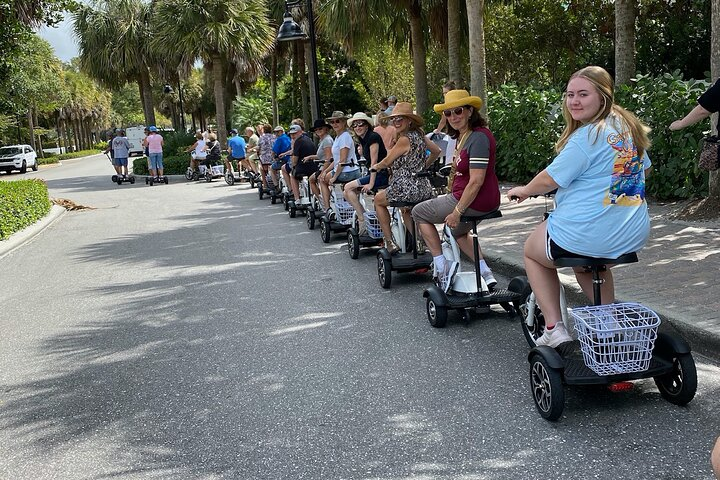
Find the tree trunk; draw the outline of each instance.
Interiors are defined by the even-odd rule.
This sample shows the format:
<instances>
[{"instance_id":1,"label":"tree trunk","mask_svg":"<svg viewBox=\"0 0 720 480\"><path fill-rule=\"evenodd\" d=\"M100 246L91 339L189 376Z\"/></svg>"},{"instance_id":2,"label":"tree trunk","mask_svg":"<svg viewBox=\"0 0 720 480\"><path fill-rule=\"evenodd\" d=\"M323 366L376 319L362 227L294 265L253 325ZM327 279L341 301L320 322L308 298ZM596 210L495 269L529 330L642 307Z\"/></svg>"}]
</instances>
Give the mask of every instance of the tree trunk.
<instances>
[{"instance_id":1,"label":"tree trunk","mask_svg":"<svg viewBox=\"0 0 720 480\"><path fill-rule=\"evenodd\" d=\"M411 43L414 72L414 81L416 97L416 110L419 115L425 114L429 108L429 100L427 83L426 50L424 40L424 35L421 4L419 0L413 0L409 7L409 11L411 34Z\"/></svg>"},{"instance_id":2,"label":"tree trunk","mask_svg":"<svg viewBox=\"0 0 720 480\"><path fill-rule=\"evenodd\" d=\"M37 140L37 148L35 148L35 149L37 153L40 158L44 158L44 153L43 149L42 136L38 133ZM39 123L38 120L37 109L33 109L33 124L38 127Z\"/></svg>"},{"instance_id":3,"label":"tree trunk","mask_svg":"<svg viewBox=\"0 0 720 480\"><path fill-rule=\"evenodd\" d=\"M273 52L272 56L270 77L271 87L272 108L273 122L273 126L279 125L279 116L277 100L277 54Z\"/></svg>"},{"instance_id":4,"label":"tree trunk","mask_svg":"<svg viewBox=\"0 0 720 480\"><path fill-rule=\"evenodd\" d=\"M315 116L315 112L320 112L320 106L316 105L316 96L314 93L318 87L315 83L314 73L312 70L313 66L312 57L312 53L309 42L304 48L304 52L305 64L308 68L308 78L310 97L309 101L310 105L311 117L312 122L318 119Z\"/></svg>"},{"instance_id":5,"label":"tree trunk","mask_svg":"<svg viewBox=\"0 0 720 480\"><path fill-rule=\"evenodd\" d=\"M65 153L69 152L72 146L72 141L71 136L72 126L67 118L62 121L63 129L65 136ZM61 149L61 153L63 153L62 151Z\"/></svg>"},{"instance_id":6,"label":"tree trunk","mask_svg":"<svg viewBox=\"0 0 720 480\"><path fill-rule=\"evenodd\" d=\"M711 0L711 78L716 80L720 75L720 0ZM709 180L709 200L716 202L720 202L720 171L717 170L710 173ZM718 113L712 114L712 126L713 134L717 134L716 128Z\"/></svg>"},{"instance_id":7,"label":"tree trunk","mask_svg":"<svg viewBox=\"0 0 720 480\"><path fill-rule=\"evenodd\" d=\"M305 44L302 40L295 43L296 47L296 64L299 78L301 95L302 117L306 127L306 129L310 128L310 121L309 106L307 74L306 70L305 55Z\"/></svg>"},{"instance_id":8,"label":"tree trunk","mask_svg":"<svg viewBox=\"0 0 720 480\"><path fill-rule=\"evenodd\" d=\"M486 74L485 51L483 16L484 8L484 0L466 0L468 18L469 36L469 53L470 63L471 93L481 98L483 102L481 113L487 114Z\"/></svg>"},{"instance_id":9,"label":"tree trunk","mask_svg":"<svg viewBox=\"0 0 720 480\"><path fill-rule=\"evenodd\" d=\"M73 143L73 151L78 151L81 149L81 145L79 125L78 126L79 121L77 120L73 120L71 121L73 132L73 138L74 136Z\"/></svg>"},{"instance_id":10,"label":"tree trunk","mask_svg":"<svg viewBox=\"0 0 720 480\"><path fill-rule=\"evenodd\" d=\"M635 74L635 30L636 8L636 0L615 0L615 19L616 23L615 32L615 85L629 84L630 80Z\"/></svg>"},{"instance_id":11,"label":"tree trunk","mask_svg":"<svg viewBox=\"0 0 720 480\"><path fill-rule=\"evenodd\" d=\"M34 130L33 115L33 108L31 105L28 109L27 114L28 128L29 132L30 146L34 149L32 150L37 150L36 147Z\"/></svg>"},{"instance_id":12,"label":"tree trunk","mask_svg":"<svg viewBox=\"0 0 720 480\"><path fill-rule=\"evenodd\" d=\"M152 91L150 81L150 76L148 70L145 68L141 68L138 81L140 96L142 103L146 126L150 126L155 125L156 121L154 113L154 107L152 95Z\"/></svg>"},{"instance_id":13,"label":"tree trunk","mask_svg":"<svg viewBox=\"0 0 720 480\"><path fill-rule=\"evenodd\" d=\"M460 0L447 0L448 24L448 60L449 74L448 79L454 82L458 88L461 88L461 66L459 40L460 36Z\"/></svg>"},{"instance_id":14,"label":"tree trunk","mask_svg":"<svg viewBox=\"0 0 720 480\"><path fill-rule=\"evenodd\" d=\"M214 87L214 92L216 107L216 121L218 134L218 138L222 149L227 145L227 130L225 110L225 90L222 59L220 55L216 53L212 57L212 67Z\"/></svg>"}]
</instances>

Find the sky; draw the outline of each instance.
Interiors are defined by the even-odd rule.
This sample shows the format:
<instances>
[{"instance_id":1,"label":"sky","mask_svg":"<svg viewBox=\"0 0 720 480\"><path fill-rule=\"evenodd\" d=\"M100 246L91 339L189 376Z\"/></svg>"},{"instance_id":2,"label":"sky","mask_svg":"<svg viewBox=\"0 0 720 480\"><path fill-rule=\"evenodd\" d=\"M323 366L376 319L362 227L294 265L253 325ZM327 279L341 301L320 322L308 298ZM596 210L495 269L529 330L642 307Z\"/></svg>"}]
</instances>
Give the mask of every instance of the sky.
<instances>
[{"instance_id":1,"label":"sky","mask_svg":"<svg viewBox=\"0 0 720 480\"><path fill-rule=\"evenodd\" d=\"M43 27L38 31L38 35L50 43L54 50L56 56L63 62L68 62L79 54L78 49L72 30L72 23L70 17L66 16L65 20L55 28Z\"/></svg>"}]
</instances>

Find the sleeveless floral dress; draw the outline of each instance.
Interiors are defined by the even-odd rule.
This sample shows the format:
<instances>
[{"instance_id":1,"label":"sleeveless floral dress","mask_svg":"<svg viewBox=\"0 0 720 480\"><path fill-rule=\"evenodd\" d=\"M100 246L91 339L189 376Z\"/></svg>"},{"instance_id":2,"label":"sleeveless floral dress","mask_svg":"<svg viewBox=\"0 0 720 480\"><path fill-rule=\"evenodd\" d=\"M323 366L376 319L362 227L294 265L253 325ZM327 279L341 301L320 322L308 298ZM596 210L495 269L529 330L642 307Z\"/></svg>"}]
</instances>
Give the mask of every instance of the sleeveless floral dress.
<instances>
[{"instance_id":1,"label":"sleeveless floral dress","mask_svg":"<svg viewBox=\"0 0 720 480\"><path fill-rule=\"evenodd\" d=\"M432 197L432 188L428 178L419 178L414 176L414 174L420 172L424 167L426 159L426 146L423 137L419 131L410 131L406 134L410 142L410 148L408 152L395 160L392 166L392 175L390 179L389 185L386 190L386 197L389 202L406 202L419 203Z\"/></svg>"}]
</instances>

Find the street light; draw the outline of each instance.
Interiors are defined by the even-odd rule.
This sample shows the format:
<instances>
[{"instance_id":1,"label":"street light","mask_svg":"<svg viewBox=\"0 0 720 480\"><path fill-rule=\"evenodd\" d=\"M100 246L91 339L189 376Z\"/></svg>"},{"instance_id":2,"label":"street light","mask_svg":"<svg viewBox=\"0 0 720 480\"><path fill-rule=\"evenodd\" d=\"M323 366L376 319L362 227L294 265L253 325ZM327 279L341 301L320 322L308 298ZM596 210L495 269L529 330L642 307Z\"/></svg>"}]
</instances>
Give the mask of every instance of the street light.
<instances>
[{"instance_id":1,"label":"street light","mask_svg":"<svg viewBox=\"0 0 720 480\"><path fill-rule=\"evenodd\" d=\"M320 107L319 80L318 74L316 44L313 8L312 7L312 0L307 0L307 14L309 22L309 35L305 34L302 29L293 19L290 9L291 8L300 6L302 0L291 0L285 2L286 10L283 16L283 22L278 32L277 41L288 41L305 40L309 38L311 54L311 69L310 82L311 98L315 101L312 109L313 121L321 118Z\"/></svg>"},{"instance_id":2,"label":"street light","mask_svg":"<svg viewBox=\"0 0 720 480\"><path fill-rule=\"evenodd\" d=\"M184 133L186 132L185 121L184 117L183 102L182 90L179 80L178 82L179 103L180 111L180 116L182 131ZM169 94L173 92L173 87L169 84L165 84L164 89L164 94Z\"/></svg>"}]
</instances>

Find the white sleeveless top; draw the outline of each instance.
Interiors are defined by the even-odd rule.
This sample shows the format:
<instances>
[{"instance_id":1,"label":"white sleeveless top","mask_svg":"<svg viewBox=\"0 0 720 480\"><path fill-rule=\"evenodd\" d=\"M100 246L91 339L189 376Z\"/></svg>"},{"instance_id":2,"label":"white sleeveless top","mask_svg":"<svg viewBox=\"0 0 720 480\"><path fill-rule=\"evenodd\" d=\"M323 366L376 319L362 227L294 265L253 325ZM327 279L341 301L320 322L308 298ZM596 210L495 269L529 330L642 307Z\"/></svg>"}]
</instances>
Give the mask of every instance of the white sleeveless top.
<instances>
[{"instance_id":1,"label":"white sleeveless top","mask_svg":"<svg viewBox=\"0 0 720 480\"><path fill-rule=\"evenodd\" d=\"M204 151L205 146L207 142L203 139L199 139L201 140L197 140L197 144L194 151L196 158L200 158L204 159L207 155L207 151Z\"/></svg>"}]
</instances>

